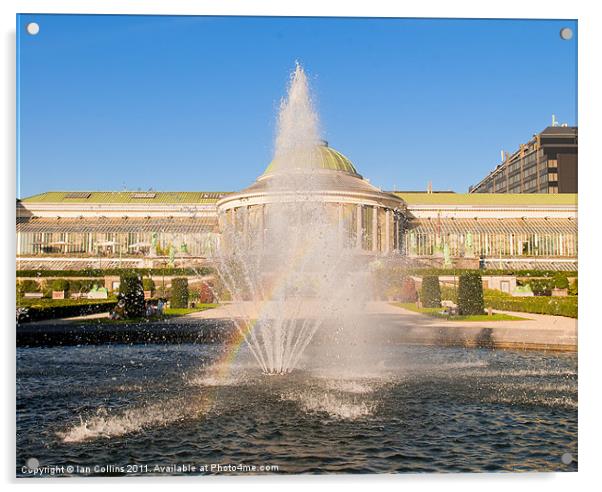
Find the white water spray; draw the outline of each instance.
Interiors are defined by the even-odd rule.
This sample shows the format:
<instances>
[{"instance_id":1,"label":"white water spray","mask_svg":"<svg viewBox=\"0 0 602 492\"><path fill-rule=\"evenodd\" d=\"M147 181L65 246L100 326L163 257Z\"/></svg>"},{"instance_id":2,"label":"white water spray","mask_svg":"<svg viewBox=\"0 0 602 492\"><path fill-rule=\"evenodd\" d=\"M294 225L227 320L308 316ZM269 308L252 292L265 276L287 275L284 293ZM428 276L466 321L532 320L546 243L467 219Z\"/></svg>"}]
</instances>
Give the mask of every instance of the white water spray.
<instances>
[{"instance_id":1,"label":"white water spray","mask_svg":"<svg viewBox=\"0 0 602 492\"><path fill-rule=\"evenodd\" d=\"M265 374L286 374L296 367L317 330L327 322L339 324L357 314L362 305L361 292L365 291L365 276L359 267L356 253L343 246L336 209L324 202L319 191L331 185L333 171L325 170L321 163L319 120L313 104L306 76L301 66L297 64L290 83L287 96L280 105L273 167L263 179L263 195L269 197L259 219L249 216L254 213L252 207L242 207L222 232L226 246L219 265L220 275L230 291L240 314L235 321L258 363Z\"/></svg>"}]
</instances>

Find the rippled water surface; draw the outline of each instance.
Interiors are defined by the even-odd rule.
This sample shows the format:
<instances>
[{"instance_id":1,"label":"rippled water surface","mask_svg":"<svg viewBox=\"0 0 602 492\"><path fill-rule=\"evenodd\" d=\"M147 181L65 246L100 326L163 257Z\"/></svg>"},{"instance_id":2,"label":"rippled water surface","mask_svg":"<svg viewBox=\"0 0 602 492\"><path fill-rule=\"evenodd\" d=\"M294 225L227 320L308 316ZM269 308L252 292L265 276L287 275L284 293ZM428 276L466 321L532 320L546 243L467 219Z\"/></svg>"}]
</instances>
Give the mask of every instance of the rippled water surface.
<instances>
[{"instance_id":1,"label":"rippled water surface","mask_svg":"<svg viewBox=\"0 0 602 492\"><path fill-rule=\"evenodd\" d=\"M242 352L234 365L222 359L224 347L217 345L184 344L180 345L108 345L17 349L17 474L26 474L23 467L29 458L36 458L42 466L90 466L84 473L104 473L93 466L106 466L105 473L120 474L127 470L142 473L186 473L182 470L159 469L154 466L195 465L197 473L211 473L211 465L277 466L279 473L367 472L572 471L577 470L577 364L575 355L474 349L397 346L383 348L381 361L368 370L340 372L326 365L308 364L289 376L263 376ZM563 453L571 453L575 459L567 465L560 460Z\"/></svg>"}]
</instances>

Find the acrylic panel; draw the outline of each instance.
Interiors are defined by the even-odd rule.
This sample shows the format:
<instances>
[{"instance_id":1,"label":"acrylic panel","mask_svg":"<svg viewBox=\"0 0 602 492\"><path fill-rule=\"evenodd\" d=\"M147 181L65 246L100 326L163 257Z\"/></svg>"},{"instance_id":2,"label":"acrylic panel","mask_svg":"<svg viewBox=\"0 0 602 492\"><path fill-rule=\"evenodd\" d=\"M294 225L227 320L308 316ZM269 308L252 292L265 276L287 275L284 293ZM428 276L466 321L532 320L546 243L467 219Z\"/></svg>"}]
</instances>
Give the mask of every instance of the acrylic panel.
<instances>
[{"instance_id":1,"label":"acrylic panel","mask_svg":"<svg viewBox=\"0 0 602 492\"><path fill-rule=\"evenodd\" d=\"M64 15L17 15L17 310L16 473L18 477L206 475L577 471L577 155L577 20Z\"/></svg>"}]
</instances>

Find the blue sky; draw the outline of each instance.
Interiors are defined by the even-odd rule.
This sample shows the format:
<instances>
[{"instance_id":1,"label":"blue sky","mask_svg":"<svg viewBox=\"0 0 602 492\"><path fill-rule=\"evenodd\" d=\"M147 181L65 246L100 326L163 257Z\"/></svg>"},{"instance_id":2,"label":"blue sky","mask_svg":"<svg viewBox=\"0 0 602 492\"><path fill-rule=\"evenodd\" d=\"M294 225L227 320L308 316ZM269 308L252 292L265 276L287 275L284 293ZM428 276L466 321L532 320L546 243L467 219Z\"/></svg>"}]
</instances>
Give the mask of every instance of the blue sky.
<instances>
[{"instance_id":1,"label":"blue sky","mask_svg":"<svg viewBox=\"0 0 602 492\"><path fill-rule=\"evenodd\" d=\"M360 173L385 190L424 190L431 179L434 188L464 192L499 162L501 149L512 151L550 123L552 114L570 125L577 125L576 37L564 42L558 34L562 27L578 28L575 21L515 20L280 18L46 15L23 15L17 18L18 58L19 197L50 190L172 190L227 191L245 188L264 170L271 158L277 109L296 59L306 67L315 94L326 140L353 161ZM33 20L41 25L38 36L26 34L25 25Z\"/></svg>"}]
</instances>

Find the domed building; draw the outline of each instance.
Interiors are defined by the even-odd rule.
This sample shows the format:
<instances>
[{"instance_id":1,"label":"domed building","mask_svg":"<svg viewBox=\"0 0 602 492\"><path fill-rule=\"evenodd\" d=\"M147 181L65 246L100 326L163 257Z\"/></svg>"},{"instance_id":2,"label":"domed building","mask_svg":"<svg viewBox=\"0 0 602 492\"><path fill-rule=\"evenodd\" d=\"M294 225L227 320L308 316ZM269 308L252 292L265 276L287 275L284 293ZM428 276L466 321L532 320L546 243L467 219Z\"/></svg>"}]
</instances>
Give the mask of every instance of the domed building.
<instances>
[{"instance_id":1,"label":"domed building","mask_svg":"<svg viewBox=\"0 0 602 492\"><path fill-rule=\"evenodd\" d=\"M240 192L229 194L217 202L218 219L222 232L229 226L241 231L249 231L249 235L261 242L265 241L270 231L268 220L270 207L277 207L281 210L287 206L309 201L321 204L324 214L328 215L339 230L341 240L344 245L365 253L387 253L399 250L406 217L406 209L403 200L391 193L384 192L371 184L361 176L348 158L322 141L311 155L304 159L295 159L292 164L283 158L277 158L270 163L263 174L250 186Z\"/></svg>"},{"instance_id":2,"label":"domed building","mask_svg":"<svg viewBox=\"0 0 602 492\"><path fill-rule=\"evenodd\" d=\"M276 158L249 187L241 191L49 191L17 200L16 242L18 270L68 270L122 268L155 268L167 265L182 267L210 265L218 252L227 245L225 231L233 229L249 241L272 241L270 217L299 212L299 204L305 201L320 204L313 212L322 213L338 230L343 245L366 255L398 255L418 266L505 270L546 269L574 271L577 267L578 236L577 225L577 195L570 193L469 193L406 191L384 192L363 178L351 161L323 141L307 159Z\"/></svg>"}]
</instances>

